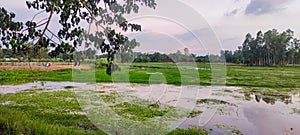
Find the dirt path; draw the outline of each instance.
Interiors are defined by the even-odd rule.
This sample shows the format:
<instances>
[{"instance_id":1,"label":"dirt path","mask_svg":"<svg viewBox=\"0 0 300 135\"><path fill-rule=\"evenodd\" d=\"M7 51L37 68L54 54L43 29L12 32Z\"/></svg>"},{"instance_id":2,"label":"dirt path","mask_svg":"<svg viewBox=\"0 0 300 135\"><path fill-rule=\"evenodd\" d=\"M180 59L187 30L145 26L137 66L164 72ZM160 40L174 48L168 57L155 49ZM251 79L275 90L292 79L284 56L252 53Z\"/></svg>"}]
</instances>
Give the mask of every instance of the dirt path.
<instances>
[{"instance_id":1,"label":"dirt path","mask_svg":"<svg viewBox=\"0 0 300 135\"><path fill-rule=\"evenodd\" d=\"M73 67L73 65L72 63L60 62L51 62L51 66L46 67L41 64L47 64L47 62L32 62L30 63L31 67L31 69L28 62L0 62L0 70L28 70L33 69L31 70L48 71L56 70L67 69L73 68L80 69L87 69L91 68L91 66L86 64L83 64L79 66Z\"/></svg>"}]
</instances>

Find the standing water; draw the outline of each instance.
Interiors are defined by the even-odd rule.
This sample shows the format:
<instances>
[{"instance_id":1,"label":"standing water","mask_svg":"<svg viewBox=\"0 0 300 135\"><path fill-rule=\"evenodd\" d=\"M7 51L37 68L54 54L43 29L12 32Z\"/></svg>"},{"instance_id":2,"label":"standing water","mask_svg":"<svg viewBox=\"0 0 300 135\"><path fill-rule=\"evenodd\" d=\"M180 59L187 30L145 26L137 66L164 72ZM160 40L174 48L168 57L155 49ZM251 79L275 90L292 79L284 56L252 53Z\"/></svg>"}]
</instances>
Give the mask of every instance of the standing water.
<instances>
[{"instance_id":1,"label":"standing water","mask_svg":"<svg viewBox=\"0 0 300 135\"><path fill-rule=\"evenodd\" d=\"M129 95L144 99L158 101L162 104L173 106L176 106L179 97L183 88L193 91L198 91L197 102L194 107L194 110L200 110L204 111L211 110L216 110L216 112L209 116L205 116L201 114L191 118L186 118L178 127L183 128L202 126L210 130L210 134L230 134L228 129L235 129L240 131L244 134L283 135L287 135L292 134L296 135L300 134L300 92L298 91L279 93L273 90L260 90L252 91L245 88L229 87L224 88L218 87L183 86L177 86L161 84L143 85L138 84L112 83L105 83L91 84L67 82L36 82L31 83L13 86L0 86L0 94L13 93L30 89L34 89L38 88L50 91L64 90L68 86L72 86L76 90L87 90L98 91L100 90L108 93L112 91L120 93L126 93ZM203 119L207 120L203 124Z\"/></svg>"}]
</instances>

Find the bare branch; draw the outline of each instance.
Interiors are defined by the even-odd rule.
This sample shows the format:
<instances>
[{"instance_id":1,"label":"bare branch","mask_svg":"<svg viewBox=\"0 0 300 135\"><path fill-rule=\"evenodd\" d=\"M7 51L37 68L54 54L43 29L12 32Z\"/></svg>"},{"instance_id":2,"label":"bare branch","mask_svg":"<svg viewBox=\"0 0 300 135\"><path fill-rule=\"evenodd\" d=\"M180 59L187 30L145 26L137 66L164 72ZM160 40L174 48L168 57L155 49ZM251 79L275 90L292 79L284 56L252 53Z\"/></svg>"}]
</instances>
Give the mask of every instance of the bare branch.
<instances>
[{"instance_id":1,"label":"bare branch","mask_svg":"<svg viewBox=\"0 0 300 135\"><path fill-rule=\"evenodd\" d=\"M55 5L55 3L53 3L51 11L46 25L42 33L42 34L39 39L36 43L35 46L38 44L40 44L38 43L42 40L43 36L45 33L49 25L54 11Z\"/></svg>"},{"instance_id":2,"label":"bare branch","mask_svg":"<svg viewBox=\"0 0 300 135\"><path fill-rule=\"evenodd\" d=\"M42 11L41 11L34 15L31 21L32 23L33 21L37 15L41 14L42 13L46 11L44 10Z\"/></svg>"},{"instance_id":3,"label":"bare branch","mask_svg":"<svg viewBox=\"0 0 300 135\"><path fill-rule=\"evenodd\" d=\"M51 38L47 34L45 34L45 37L47 37L49 40L52 41L54 44L58 45L59 43L56 42L56 41L52 40L52 37ZM53 36L53 35L52 36ZM61 41L60 42L61 42Z\"/></svg>"},{"instance_id":4,"label":"bare branch","mask_svg":"<svg viewBox=\"0 0 300 135\"><path fill-rule=\"evenodd\" d=\"M52 36L56 37L60 42L62 42L61 39L62 38L60 38L53 32L47 28L47 31L52 34Z\"/></svg>"},{"instance_id":5,"label":"bare branch","mask_svg":"<svg viewBox=\"0 0 300 135\"><path fill-rule=\"evenodd\" d=\"M49 19L50 18L45 18L43 19L36 23L39 24Z\"/></svg>"}]
</instances>

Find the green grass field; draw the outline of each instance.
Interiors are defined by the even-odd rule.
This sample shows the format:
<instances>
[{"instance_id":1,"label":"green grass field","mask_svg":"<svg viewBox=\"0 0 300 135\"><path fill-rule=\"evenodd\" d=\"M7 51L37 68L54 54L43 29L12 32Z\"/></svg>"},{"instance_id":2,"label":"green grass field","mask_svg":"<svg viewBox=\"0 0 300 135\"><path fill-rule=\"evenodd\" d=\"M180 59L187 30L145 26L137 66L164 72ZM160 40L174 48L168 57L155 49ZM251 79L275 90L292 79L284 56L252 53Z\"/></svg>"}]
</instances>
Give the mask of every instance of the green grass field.
<instances>
[{"instance_id":1,"label":"green grass field","mask_svg":"<svg viewBox=\"0 0 300 135\"><path fill-rule=\"evenodd\" d=\"M73 92L69 91L67 86L66 91L48 92L42 92L38 89L21 92L14 94L8 94L0 95L0 124L0 134L89 134L105 134L91 123L85 115L77 114L70 114L70 111L75 112L81 112L80 107ZM195 65L201 70L189 69L179 69L175 66L183 67L190 66L195 66L191 64L174 64L170 63L166 64L162 63L135 63L128 68L128 65L121 65L121 71L117 71L111 76L107 75L104 68L96 68L95 71L91 70L77 70L67 69L47 72L43 71L12 70L0 71L0 85L14 85L36 81L70 81L95 82L125 82L128 80L132 83L150 83L164 83L178 85L182 84L181 79L188 80L185 84L200 85L204 86L211 85L211 76L213 72L208 64L201 64ZM248 88L255 88L256 92L260 89L269 88L275 89L279 92L283 92L295 90L299 87L300 73L300 68L291 66L283 67L251 67L236 65L226 66L226 86L240 86ZM166 111L155 108L151 109L134 105L119 104L114 107L123 109L117 111L120 116L133 110L138 110L144 114L137 113L133 113L135 119L140 120L144 120L151 116L162 115ZM177 129L169 133L173 135L180 134L209 134L201 129L191 129ZM195 72L199 74L199 82L192 81L194 76L188 76L195 73ZM202 112L191 112L191 116L201 113ZM113 95L109 95L109 99L114 99ZM95 79L89 77L95 75Z\"/></svg>"},{"instance_id":2,"label":"green grass field","mask_svg":"<svg viewBox=\"0 0 300 135\"><path fill-rule=\"evenodd\" d=\"M67 135L71 134L78 135L105 135L105 133L96 127L88 118L85 114L81 114L82 111L75 94L72 90L65 89L64 91L47 92L40 89L33 89L31 90L22 91L15 94L8 94L0 95L0 134L17 135L21 134L28 135L36 134L47 135ZM125 117L130 113L132 117L129 119L136 120L145 121L149 118L163 115L168 112L170 108L160 108L159 104L154 104L150 107L141 106L140 104L124 102L125 103L113 105L112 108L118 115ZM189 128L185 130L181 129L177 129L169 133L170 135L189 134L207 134L206 130ZM101 95L105 102L110 103L115 102L117 95L113 94ZM146 100L141 102L147 102Z\"/></svg>"},{"instance_id":3,"label":"green grass field","mask_svg":"<svg viewBox=\"0 0 300 135\"><path fill-rule=\"evenodd\" d=\"M200 85L204 86L211 85L212 74L212 70L207 70L211 66L207 64L198 64L197 67L200 68L204 68L205 70L198 70L199 78L200 82L196 82L192 81L194 76L189 78L189 74L195 73L195 70L191 69L184 69L180 70L177 68L158 68L164 66L173 67L177 65L175 64L151 63L142 64L138 63L133 66L143 66L147 68L139 68L131 66L130 69L121 67L121 71L117 71L113 74L113 78L105 73L106 72L105 68L98 68L94 71L90 70L84 70L73 72L72 69L67 69L47 72L43 71L14 70L0 71L0 84L4 85L26 83L36 81L73 81L110 82L127 82L128 80L132 83L149 83L149 79L153 73L160 73L160 77L164 78L167 84L181 85L181 79L188 80L187 84ZM298 82L300 79L300 68L298 67L286 66L288 67L258 67L236 66L226 66L226 85L229 86L261 87L270 88L298 88L300 84ZM95 78L88 78L93 75L95 75ZM187 66L183 64L178 66ZM150 68L154 66L157 68Z\"/></svg>"},{"instance_id":4,"label":"green grass field","mask_svg":"<svg viewBox=\"0 0 300 135\"><path fill-rule=\"evenodd\" d=\"M69 91L51 92L44 92L40 93L40 90L31 90L18 93L14 94L10 94L0 95L0 102L5 104L0 105L0 134L7 134L11 135L26 134L26 135L33 134L78 134L105 134L100 130L99 130L90 122L86 116L77 114L70 114L70 111L76 112L81 110L81 109L75 97L75 93Z\"/></svg>"}]
</instances>

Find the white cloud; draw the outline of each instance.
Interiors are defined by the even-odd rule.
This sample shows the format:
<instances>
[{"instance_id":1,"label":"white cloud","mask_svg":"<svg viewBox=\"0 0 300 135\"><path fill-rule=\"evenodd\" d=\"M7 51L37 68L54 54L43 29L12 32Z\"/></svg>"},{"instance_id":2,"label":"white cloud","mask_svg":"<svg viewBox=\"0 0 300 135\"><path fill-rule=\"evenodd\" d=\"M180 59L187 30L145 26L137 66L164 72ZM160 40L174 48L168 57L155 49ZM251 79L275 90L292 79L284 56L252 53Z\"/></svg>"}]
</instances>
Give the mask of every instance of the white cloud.
<instances>
[{"instance_id":1,"label":"white cloud","mask_svg":"<svg viewBox=\"0 0 300 135\"><path fill-rule=\"evenodd\" d=\"M220 40L222 44L224 49L229 49L233 50L237 48L237 46L241 45L243 41L246 34L250 33L254 35L260 30L265 31L275 28L279 30L279 31L283 31L289 28L295 31L295 35L300 38L300 24L297 22L300 22L300 18L296 17L300 12L300 1L293 0L287 0L287 2L283 2L283 0L264 0L265 5L269 4L271 9L262 9L260 14L245 15L247 7L251 4L253 9L258 9L264 7L261 5L252 6L251 0L212 0L192 0L188 1L183 1L190 6L195 9L205 17L216 33Z\"/></svg>"},{"instance_id":2,"label":"white cloud","mask_svg":"<svg viewBox=\"0 0 300 135\"><path fill-rule=\"evenodd\" d=\"M285 6L289 4L295 0L251 0L250 4L248 5L246 9L245 14L249 15L250 14L258 15L271 13L275 13L280 12L285 9Z\"/></svg>"}]
</instances>

